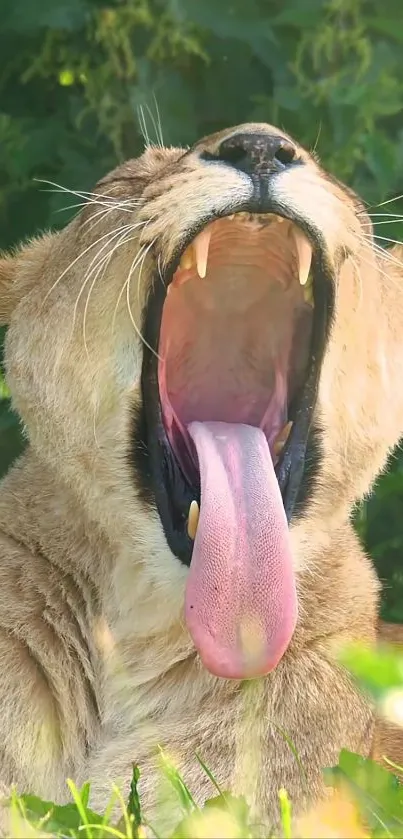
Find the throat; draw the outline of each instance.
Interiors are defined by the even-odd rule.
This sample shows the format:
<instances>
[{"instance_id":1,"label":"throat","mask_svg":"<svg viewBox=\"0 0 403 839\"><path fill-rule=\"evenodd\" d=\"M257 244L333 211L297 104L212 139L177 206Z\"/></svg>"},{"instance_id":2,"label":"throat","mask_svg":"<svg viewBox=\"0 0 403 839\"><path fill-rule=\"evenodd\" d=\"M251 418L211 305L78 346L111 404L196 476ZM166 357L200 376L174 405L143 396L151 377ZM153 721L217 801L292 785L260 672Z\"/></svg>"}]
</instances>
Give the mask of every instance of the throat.
<instances>
[{"instance_id":1,"label":"throat","mask_svg":"<svg viewBox=\"0 0 403 839\"><path fill-rule=\"evenodd\" d=\"M271 454L275 460L275 444L288 420L288 406L303 381L309 358L312 313L297 283L271 279L266 275L232 263L227 266L213 266L205 279L193 278L179 286L173 285L164 305L159 344L159 389L164 425L172 448L185 474L189 477L189 462L194 464L194 448L187 430L191 422L210 422L237 423L261 429L266 436Z\"/></svg>"}]
</instances>

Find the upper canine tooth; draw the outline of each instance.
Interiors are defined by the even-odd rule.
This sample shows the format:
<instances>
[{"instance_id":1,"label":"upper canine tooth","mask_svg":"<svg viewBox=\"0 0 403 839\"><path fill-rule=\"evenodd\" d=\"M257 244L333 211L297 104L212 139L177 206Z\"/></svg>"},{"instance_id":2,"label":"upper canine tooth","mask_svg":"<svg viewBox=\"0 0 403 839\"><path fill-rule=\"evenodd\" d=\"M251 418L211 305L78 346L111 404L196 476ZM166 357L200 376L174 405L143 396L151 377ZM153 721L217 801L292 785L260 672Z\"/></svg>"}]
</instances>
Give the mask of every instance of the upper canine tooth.
<instances>
[{"instance_id":1,"label":"upper canine tooth","mask_svg":"<svg viewBox=\"0 0 403 839\"><path fill-rule=\"evenodd\" d=\"M192 268L194 263L194 258L193 243L191 243L186 249L182 255L180 260L179 267L182 270L188 270Z\"/></svg>"},{"instance_id":2,"label":"upper canine tooth","mask_svg":"<svg viewBox=\"0 0 403 839\"><path fill-rule=\"evenodd\" d=\"M198 504L196 500L193 500L190 505L188 517L187 530L189 537L194 541L196 536L199 519L200 512Z\"/></svg>"},{"instance_id":3,"label":"upper canine tooth","mask_svg":"<svg viewBox=\"0 0 403 839\"><path fill-rule=\"evenodd\" d=\"M210 226L202 230L193 241L193 246L195 257L197 272L200 278L206 277L209 247L211 238L211 228Z\"/></svg>"},{"instance_id":4,"label":"upper canine tooth","mask_svg":"<svg viewBox=\"0 0 403 839\"><path fill-rule=\"evenodd\" d=\"M291 230L297 250L299 267L299 281L302 286L304 286L308 278L312 259L312 246L305 234L298 228L292 225Z\"/></svg>"}]
</instances>

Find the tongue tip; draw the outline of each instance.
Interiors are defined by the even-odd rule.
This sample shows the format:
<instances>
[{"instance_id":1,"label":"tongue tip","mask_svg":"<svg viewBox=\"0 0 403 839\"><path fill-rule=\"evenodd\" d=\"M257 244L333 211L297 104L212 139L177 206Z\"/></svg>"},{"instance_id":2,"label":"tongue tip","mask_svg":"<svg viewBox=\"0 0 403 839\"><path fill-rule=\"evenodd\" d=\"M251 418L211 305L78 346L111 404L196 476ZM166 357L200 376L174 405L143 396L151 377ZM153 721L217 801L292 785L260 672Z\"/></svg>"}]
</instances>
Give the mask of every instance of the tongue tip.
<instances>
[{"instance_id":1,"label":"tongue tip","mask_svg":"<svg viewBox=\"0 0 403 839\"><path fill-rule=\"evenodd\" d=\"M297 602L295 598L294 607L290 609L285 619L275 633L275 637L266 638L259 651L248 651L239 644L225 646L220 638L216 638L202 627L198 621L193 619L192 607L186 604L185 613L186 624L204 667L214 676L226 679L241 680L263 677L267 675L276 668L286 652L289 646L296 627L298 614Z\"/></svg>"}]
</instances>

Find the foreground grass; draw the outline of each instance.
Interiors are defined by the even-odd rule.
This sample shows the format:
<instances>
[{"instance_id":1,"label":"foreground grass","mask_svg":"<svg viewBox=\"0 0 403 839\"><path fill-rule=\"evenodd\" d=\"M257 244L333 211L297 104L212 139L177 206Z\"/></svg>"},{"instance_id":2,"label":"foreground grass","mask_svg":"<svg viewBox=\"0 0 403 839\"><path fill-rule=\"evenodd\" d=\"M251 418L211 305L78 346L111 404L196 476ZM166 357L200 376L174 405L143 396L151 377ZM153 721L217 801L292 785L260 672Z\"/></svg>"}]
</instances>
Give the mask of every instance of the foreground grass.
<instances>
[{"instance_id":1,"label":"foreground grass","mask_svg":"<svg viewBox=\"0 0 403 839\"><path fill-rule=\"evenodd\" d=\"M279 790L281 826L277 836L286 839L381 839L388 837L403 837L403 788L395 775L373 762L346 751L341 751L338 765L324 770L325 782L333 792L329 799L297 823L293 820L292 805L285 790ZM53 836L92 839L111 837L118 839L142 839L146 836L161 838L143 813L138 788L139 768L134 765L129 800L125 802L119 790L114 788L110 803L103 814L97 813L89 808L90 785L86 784L79 790L68 780L72 802L62 806L47 802L31 795L12 795L10 799L10 836L17 839ZM271 832L262 825L254 825L246 798L221 790L214 777L199 756L194 755L211 781L212 797L199 808L183 779L165 754L161 753L162 772L169 784L182 816L169 839L253 839L257 836L272 839ZM379 711L395 722L403 722L403 657L392 650L372 651L351 647L343 656L343 663L377 703ZM116 820L116 804L121 816ZM394 768L403 775L403 769Z\"/></svg>"}]
</instances>

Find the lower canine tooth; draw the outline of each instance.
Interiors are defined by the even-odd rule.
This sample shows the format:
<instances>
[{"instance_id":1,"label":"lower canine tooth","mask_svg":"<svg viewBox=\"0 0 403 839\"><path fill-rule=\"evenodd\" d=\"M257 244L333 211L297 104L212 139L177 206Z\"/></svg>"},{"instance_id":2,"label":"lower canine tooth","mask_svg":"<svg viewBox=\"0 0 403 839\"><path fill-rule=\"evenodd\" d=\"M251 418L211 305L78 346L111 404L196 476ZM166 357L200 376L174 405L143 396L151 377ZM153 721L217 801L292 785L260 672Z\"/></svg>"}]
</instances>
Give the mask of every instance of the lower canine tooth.
<instances>
[{"instance_id":1,"label":"lower canine tooth","mask_svg":"<svg viewBox=\"0 0 403 839\"><path fill-rule=\"evenodd\" d=\"M194 499L190 505L188 517L187 530L190 539L194 540L196 536L199 519L200 512L198 504Z\"/></svg>"},{"instance_id":2,"label":"lower canine tooth","mask_svg":"<svg viewBox=\"0 0 403 839\"><path fill-rule=\"evenodd\" d=\"M290 420L283 428L279 434L277 438L273 447L275 455L279 455L284 447L290 434L293 423Z\"/></svg>"}]
</instances>

